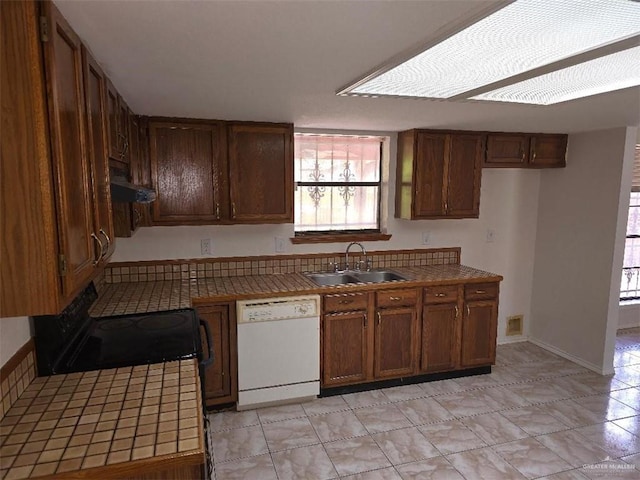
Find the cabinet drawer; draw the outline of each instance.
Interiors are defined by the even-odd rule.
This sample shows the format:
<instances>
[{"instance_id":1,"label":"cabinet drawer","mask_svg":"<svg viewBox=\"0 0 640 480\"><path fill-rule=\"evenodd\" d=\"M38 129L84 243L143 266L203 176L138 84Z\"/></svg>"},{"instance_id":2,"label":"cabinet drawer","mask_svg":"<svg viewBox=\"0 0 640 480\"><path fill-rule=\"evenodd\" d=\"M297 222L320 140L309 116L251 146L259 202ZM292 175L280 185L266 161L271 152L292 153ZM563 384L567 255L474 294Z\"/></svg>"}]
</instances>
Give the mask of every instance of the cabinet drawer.
<instances>
[{"instance_id":1,"label":"cabinet drawer","mask_svg":"<svg viewBox=\"0 0 640 480\"><path fill-rule=\"evenodd\" d=\"M346 311L361 310L366 310L368 305L368 295L365 293L351 293L347 294L340 294L326 295L324 298L324 311L327 312Z\"/></svg>"},{"instance_id":2,"label":"cabinet drawer","mask_svg":"<svg viewBox=\"0 0 640 480\"><path fill-rule=\"evenodd\" d=\"M426 287L424 290L424 303L428 304L447 303L453 303L457 302L458 296L458 286L454 285L452 286L446 286Z\"/></svg>"},{"instance_id":3,"label":"cabinet drawer","mask_svg":"<svg viewBox=\"0 0 640 480\"><path fill-rule=\"evenodd\" d=\"M479 283L477 284L471 284L465 285L465 300L473 300L492 299L497 298L498 294L498 283Z\"/></svg>"},{"instance_id":4,"label":"cabinet drawer","mask_svg":"<svg viewBox=\"0 0 640 480\"><path fill-rule=\"evenodd\" d=\"M412 306L416 306L418 299L417 289L401 289L399 290L385 290L376 292L376 303L378 307Z\"/></svg>"}]
</instances>

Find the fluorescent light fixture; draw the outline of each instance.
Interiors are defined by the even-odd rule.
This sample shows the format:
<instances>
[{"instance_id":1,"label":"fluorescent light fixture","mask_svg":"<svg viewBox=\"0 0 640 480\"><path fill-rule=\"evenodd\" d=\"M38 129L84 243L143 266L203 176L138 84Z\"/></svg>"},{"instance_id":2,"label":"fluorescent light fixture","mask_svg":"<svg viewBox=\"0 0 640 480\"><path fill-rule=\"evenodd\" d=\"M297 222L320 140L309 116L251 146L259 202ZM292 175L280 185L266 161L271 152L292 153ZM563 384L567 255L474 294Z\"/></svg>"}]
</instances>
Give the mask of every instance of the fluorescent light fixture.
<instances>
[{"instance_id":1,"label":"fluorescent light fixture","mask_svg":"<svg viewBox=\"0 0 640 480\"><path fill-rule=\"evenodd\" d=\"M547 105L640 85L640 47L636 47L559 70L510 85L472 97L472 99L534 104L539 105Z\"/></svg>"},{"instance_id":2,"label":"fluorescent light fixture","mask_svg":"<svg viewBox=\"0 0 640 480\"><path fill-rule=\"evenodd\" d=\"M449 99L469 98L494 99L479 95L490 90L498 91L501 87L547 73L550 65L556 70L573 65L572 57L585 57L579 61L591 60L588 52L602 50L602 55L611 53L611 48L629 49L629 43L640 39L640 2L632 0L516 0L452 35L436 39L421 49L419 53L400 63L396 62L379 69L338 92L363 96L383 95ZM615 78L613 84L621 84Z\"/></svg>"}]
</instances>

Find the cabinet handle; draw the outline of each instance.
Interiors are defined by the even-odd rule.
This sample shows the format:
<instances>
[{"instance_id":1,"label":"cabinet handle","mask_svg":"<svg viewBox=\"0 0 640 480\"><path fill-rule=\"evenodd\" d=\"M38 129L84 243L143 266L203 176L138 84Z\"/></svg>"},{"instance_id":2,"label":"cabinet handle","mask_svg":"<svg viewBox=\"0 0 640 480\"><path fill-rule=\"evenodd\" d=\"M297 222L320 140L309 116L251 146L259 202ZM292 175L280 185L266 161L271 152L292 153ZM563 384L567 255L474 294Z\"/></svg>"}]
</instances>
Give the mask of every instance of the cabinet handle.
<instances>
[{"instance_id":1,"label":"cabinet handle","mask_svg":"<svg viewBox=\"0 0 640 480\"><path fill-rule=\"evenodd\" d=\"M231 205L231 215L232 219L235 219L236 215L236 211L235 202L232 202Z\"/></svg>"},{"instance_id":2,"label":"cabinet handle","mask_svg":"<svg viewBox=\"0 0 640 480\"><path fill-rule=\"evenodd\" d=\"M101 228L99 231L100 234L103 235L106 241L106 250L108 251L110 247L111 243L111 240L108 234Z\"/></svg>"},{"instance_id":3,"label":"cabinet handle","mask_svg":"<svg viewBox=\"0 0 640 480\"><path fill-rule=\"evenodd\" d=\"M99 247L99 252L98 258L94 259L93 264L95 266L99 263L102 258L103 254L104 248L103 244L99 238L95 233L91 232L91 237L98 243Z\"/></svg>"},{"instance_id":4,"label":"cabinet handle","mask_svg":"<svg viewBox=\"0 0 640 480\"><path fill-rule=\"evenodd\" d=\"M455 318L458 318L459 316L459 309L457 305L455 305Z\"/></svg>"},{"instance_id":5,"label":"cabinet handle","mask_svg":"<svg viewBox=\"0 0 640 480\"><path fill-rule=\"evenodd\" d=\"M215 209L216 219L219 220L220 218L220 207L219 203L216 203Z\"/></svg>"},{"instance_id":6,"label":"cabinet handle","mask_svg":"<svg viewBox=\"0 0 640 480\"><path fill-rule=\"evenodd\" d=\"M364 328L368 327L367 326L367 315L365 312L363 315L363 320Z\"/></svg>"},{"instance_id":7,"label":"cabinet handle","mask_svg":"<svg viewBox=\"0 0 640 480\"><path fill-rule=\"evenodd\" d=\"M475 293L478 294L485 294L487 293L486 290L476 290Z\"/></svg>"},{"instance_id":8,"label":"cabinet handle","mask_svg":"<svg viewBox=\"0 0 640 480\"><path fill-rule=\"evenodd\" d=\"M402 300L402 297L391 296L390 295L389 300L394 301L398 301Z\"/></svg>"},{"instance_id":9,"label":"cabinet handle","mask_svg":"<svg viewBox=\"0 0 640 480\"><path fill-rule=\"evenodd\" d=\"M536 151L534 150L532 157L532 162L535 162L536 156Z\"/></svg>"},{"instance_id":10,"label":"cabinet handle","mask_svg":"<svg viewBox=\"0 0 640 480\"><path fill-rule=\"evenodd\" d=\"M470 309L469 305L466 306L467 316L471 315L470 314Z\"/></svg>"},{"instance_id":11,"label":"cabinet handle","mask_svg":"<svg viewBox=\"0 0 640 480\"><path fill-rule=\"evenodd\" d=\"M522 162L526 161L525 160L525 153L524 148L522 151L521 149L521 154Z\"/></svg>"},{"instance_id":12,"label":"cabinet handle","mask_svg":"<svg viewBox=\"0 0 640 480\"><path fill-rule=\"evenodd\" d=\"M438 297L444 297L447 295L444 293L436 293L435 296Z\"/></svg>"},{"instance_id":13,"label":"cabinet handle","mask_svg":"<svg viewBox=\"0 0 640 480\"><path fill-rule=\"evenodd\" d=\"M354 301L350 299L346 299L348 300L339 300L338 303L339 304L345 305L350 304Z\"/></svg>"},{"instance_id":14,"label":"cabinet handle","mask_svg":"<svg viewBox=\"0 0 640 480\"><path fill-rule=\"evenodd\" d=\"M381 314L378 310L377 315L378 325L382 324L381 323Z\"/></svg>"}]
</instances>

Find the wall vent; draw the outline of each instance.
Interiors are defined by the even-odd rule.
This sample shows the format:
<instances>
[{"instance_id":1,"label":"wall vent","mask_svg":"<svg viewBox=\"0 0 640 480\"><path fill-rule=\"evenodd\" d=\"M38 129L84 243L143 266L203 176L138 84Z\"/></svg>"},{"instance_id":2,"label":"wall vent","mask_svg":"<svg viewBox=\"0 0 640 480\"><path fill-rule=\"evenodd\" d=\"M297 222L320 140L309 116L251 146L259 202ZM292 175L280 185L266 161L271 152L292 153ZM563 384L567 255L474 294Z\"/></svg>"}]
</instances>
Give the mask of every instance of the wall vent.
<instances>
[{"instance_id":1,"label":"wall vent","mask_svg":"<svg viewBox=\"0 0 640 480\"><path fill-rule=\"evenodd\" d=\"M516 316L511 316L507 318L506 336L510 336L521 335L523 334L523 327L524 315L514 315Z\"/></svg>"}]
</instances>

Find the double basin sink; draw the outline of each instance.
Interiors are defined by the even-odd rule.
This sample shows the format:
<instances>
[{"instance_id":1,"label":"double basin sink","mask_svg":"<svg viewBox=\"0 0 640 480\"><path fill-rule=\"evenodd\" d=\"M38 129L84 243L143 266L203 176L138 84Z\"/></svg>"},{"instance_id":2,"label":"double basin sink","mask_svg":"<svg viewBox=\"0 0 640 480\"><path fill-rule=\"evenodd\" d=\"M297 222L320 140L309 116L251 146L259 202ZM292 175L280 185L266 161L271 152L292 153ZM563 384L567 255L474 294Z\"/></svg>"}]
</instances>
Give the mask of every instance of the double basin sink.
<instances>
[{"instance_id":1,"label":"double basin sink","mask_svg":"<svg viewBox=\"0 0 640 480\"><path fill-rule=\"evenodd\" d=\"M377 283L393 281L404 281L406 278L390 270L374 270L370 271L351 271L341 272L319 273L310 273L305 275L320 286L330 286L363 283Z\"/></svg>"}]
</instances>

